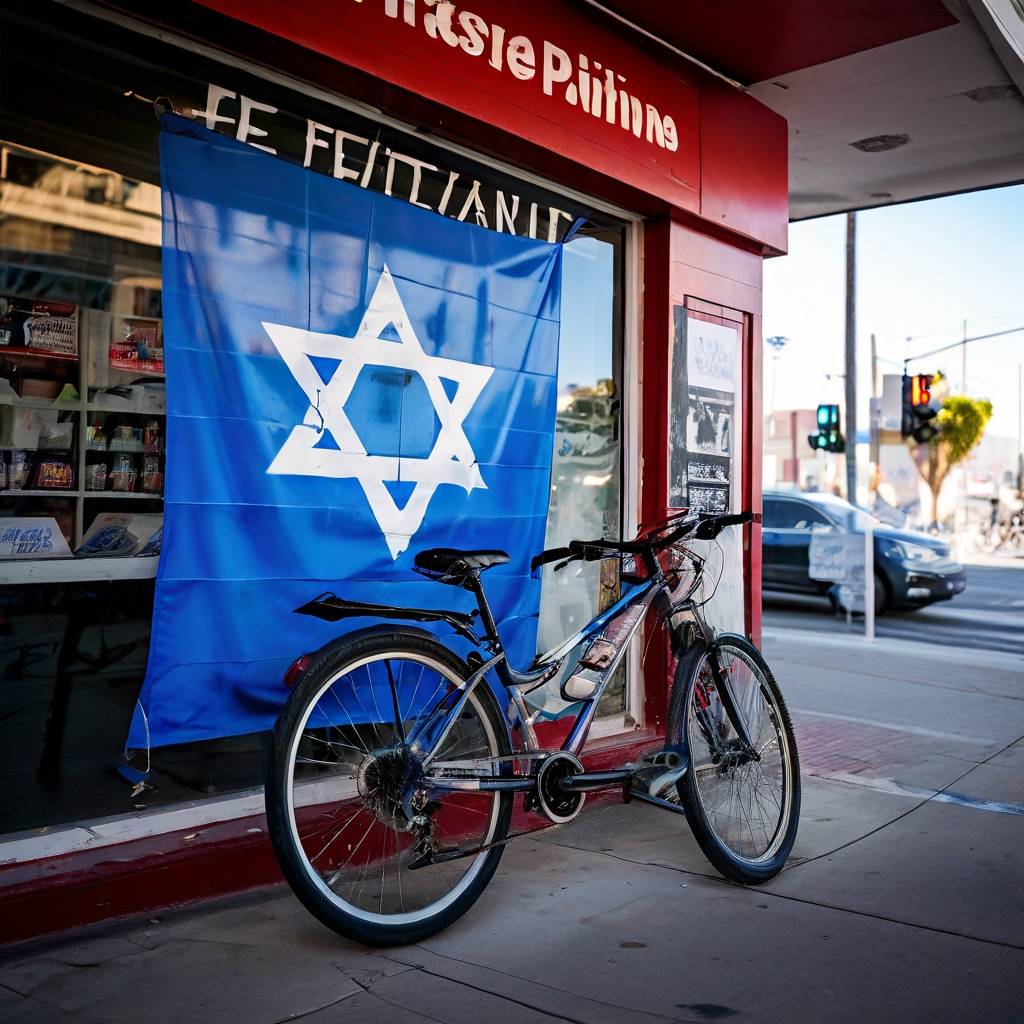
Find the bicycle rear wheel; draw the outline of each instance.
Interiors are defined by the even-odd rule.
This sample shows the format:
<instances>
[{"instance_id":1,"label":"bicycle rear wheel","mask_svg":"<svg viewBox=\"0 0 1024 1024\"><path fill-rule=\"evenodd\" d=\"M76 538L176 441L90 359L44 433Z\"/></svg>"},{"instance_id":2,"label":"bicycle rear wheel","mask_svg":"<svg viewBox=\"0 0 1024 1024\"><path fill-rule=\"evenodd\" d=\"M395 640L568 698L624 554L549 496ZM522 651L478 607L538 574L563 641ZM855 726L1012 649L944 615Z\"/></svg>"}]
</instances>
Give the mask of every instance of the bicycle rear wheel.
<instances>
[{"instance_id":1,"label":"bicycle rear wheel","mask_svg":"<svg viewBox=\"0 0 1024 1024\"><path fill-rule=\"evenodd\" d=\"M359 942L374 945L412 943L441 930L470 908L491 878L505 848L501 845L446 863L424 861L424 819L431 847L471 851L506 838L513 802L509 793L471 791L433 792L424 778L422 759L405 741L442 701L464 685L468 670L451 652L433 640L411 632L370 635L331 646L308 669L287 702L273 733L266 790L268 829L284 875L303 904L328 927ZM460 764L485 763L511 753L507 731L486 683L475 688L436 754L438 761Z\"/></svg>"},{"instance_id":2,"label":"bicycle rear wheel","mask_svg":"<svg viewBox=\"0 0 1024 1024\"><path fill-rule=\"evenodd\" d=\"M798 755L790 719L780 689L759 651L743 637L723 633L710 648L703 644L694 645L680 660L677 668L669 719L669 740L688 747L691 766L678 782L679 794L694 836L709 862L725 877L743 884L756 884L767 881L781 871L791 851L797 834L801 793ZM757 758L750 757L725 709L718 683L728 684L744 721ZM718 682L711 660L718 661Z\"/></svg>"}]
</instances>

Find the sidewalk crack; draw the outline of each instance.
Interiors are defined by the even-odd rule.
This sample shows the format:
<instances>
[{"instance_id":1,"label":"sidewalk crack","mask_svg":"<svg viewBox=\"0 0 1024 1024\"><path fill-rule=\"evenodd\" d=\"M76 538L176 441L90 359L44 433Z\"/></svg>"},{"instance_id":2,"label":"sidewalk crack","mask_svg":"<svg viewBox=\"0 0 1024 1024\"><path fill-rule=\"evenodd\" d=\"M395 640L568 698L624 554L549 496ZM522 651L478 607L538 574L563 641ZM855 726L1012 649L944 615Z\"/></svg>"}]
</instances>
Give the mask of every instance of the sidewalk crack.
<instances>
[{"instance_id":1,"label":"sidewalk crack","mask_svg":"<svg viewBox=\"0 0 1024 1024\"><path fill-rule=\"evenodd\" d=\"M1024 735L1010 742L981 762L974 763L964 772L941 789L929 795L899 815L864 834L848 841L831 850L806 859L789 867L786 871L794 871L805 865L834 855L872 836L898 822L944 794L977 769L1005 752L1023 740Z\"/></svg>"},{"instance_id":2,"label":"sidewalk crack","mask_svg":"<svg viewBox=\"0 0 1024 1024\"><path fill-rule=\"evenodd\" d=\"M493 967L471 961L432 949L417 943L416 947L431 955L456 962L480 970L490 972L520 983L546 989L566 995L578 1000L583 1000L609 1009L630 1012L654 1019L675 1022L684 1022L688 1019L670 1016L646 1010L641 1010L596 998L590 995L583 996L579 993L546 983L533 980ZM534 1008L527 1003L520 1003L529 1008ZM570 1020L572 1018L558 1018ZM428 973L427 969L422 969Z\"/></svg>"}]
</instances>

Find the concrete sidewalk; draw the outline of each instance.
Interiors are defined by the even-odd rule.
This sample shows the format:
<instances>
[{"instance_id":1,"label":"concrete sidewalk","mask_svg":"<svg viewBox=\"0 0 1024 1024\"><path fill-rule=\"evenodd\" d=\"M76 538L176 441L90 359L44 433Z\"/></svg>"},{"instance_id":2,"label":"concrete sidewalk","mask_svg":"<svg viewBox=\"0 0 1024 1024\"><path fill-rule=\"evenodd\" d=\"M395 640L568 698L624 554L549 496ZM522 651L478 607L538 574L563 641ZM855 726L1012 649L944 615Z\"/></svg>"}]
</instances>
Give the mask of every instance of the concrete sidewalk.
<instances>
[{"instance_id":1,"label":"concrete sidewalk","mask_svg":"<svg viewBox=\"0 0 1024 1024\"><path fill-rule=\"evenodd\" d=\"M788 869L766 887L743 890L716 877L691 839L684 818L644 806L611 804L587 811L571 826L511 843L497 876L477 906L450 930L418 946L369 952L326 931L283 889L8 951L0 970L0 1020L16 1022L282 1022L518 1022L569 1021L602 1024L665 1021L1023 1021L1024 1006L1024 658L887 641L868 646L862 640L774 629L764 643L793 713L805 778L801 831Z\"/></svg>"}]
</instances>

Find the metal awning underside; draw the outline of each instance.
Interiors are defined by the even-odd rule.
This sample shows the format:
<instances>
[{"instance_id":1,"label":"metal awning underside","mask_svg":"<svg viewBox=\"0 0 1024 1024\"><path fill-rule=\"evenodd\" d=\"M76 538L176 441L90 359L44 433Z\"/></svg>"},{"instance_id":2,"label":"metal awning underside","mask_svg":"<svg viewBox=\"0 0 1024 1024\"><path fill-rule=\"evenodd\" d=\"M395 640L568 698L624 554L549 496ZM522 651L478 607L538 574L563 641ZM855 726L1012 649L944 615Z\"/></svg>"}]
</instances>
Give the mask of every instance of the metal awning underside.
<instances>
[{"instance_id":1,"label":"metal awning underside","mask_svg":"<svg viewBox=\"0 0 1024 1024\"><path fill-rule=\"evenodd\" d=\"M602 0L602 4L655 36L745 85L750 93L789 122L791 216L793 220L1024 181L1024 0L829 0L760 0L700 0L682 5L670 0Z\"/></svg>"}]
</instances>

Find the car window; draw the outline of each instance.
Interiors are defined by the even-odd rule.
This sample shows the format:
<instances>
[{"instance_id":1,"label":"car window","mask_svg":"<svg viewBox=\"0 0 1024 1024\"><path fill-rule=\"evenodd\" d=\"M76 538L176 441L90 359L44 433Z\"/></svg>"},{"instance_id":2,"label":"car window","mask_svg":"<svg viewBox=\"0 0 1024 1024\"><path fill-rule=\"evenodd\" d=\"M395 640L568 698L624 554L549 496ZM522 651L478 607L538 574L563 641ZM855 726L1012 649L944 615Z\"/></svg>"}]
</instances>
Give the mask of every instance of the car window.
<instances>
[{"instance_id":1,"label":"car window","mask_svg":"<svg viewBox=\"0 0 1024 1024\"><path fill-rule=\"evenodd\" d=\"M795 503L783 500L765 498L763 505L763 528L774 529L787 528L791 526L791 520L794 519L791 506Z\"/></svg>"},{"instance_id":2,"label":"car window","mask_svg":"<svg viewBox=\"0 0 1024 1024\"><path fill-rule=\"evenodd\" d=\"M769 529L789 529L810 530L817 526L826 528L832 525L826 516L806 503L784 499L766 499L764 503L763 526Z\"/></svg>"},{"instance_id":3,"label":"car window","mask_svg":"<svg viewBox=\"0 0 1024 1024\"><path fill-rule=\"evenodd\" d=\"M822 528L827 529L833 526L832 522L821 512L811 506L799 503L799 508L798 519L795 528L805 530L813 530L816 528Z\"/></svg>"}]
</instances>

